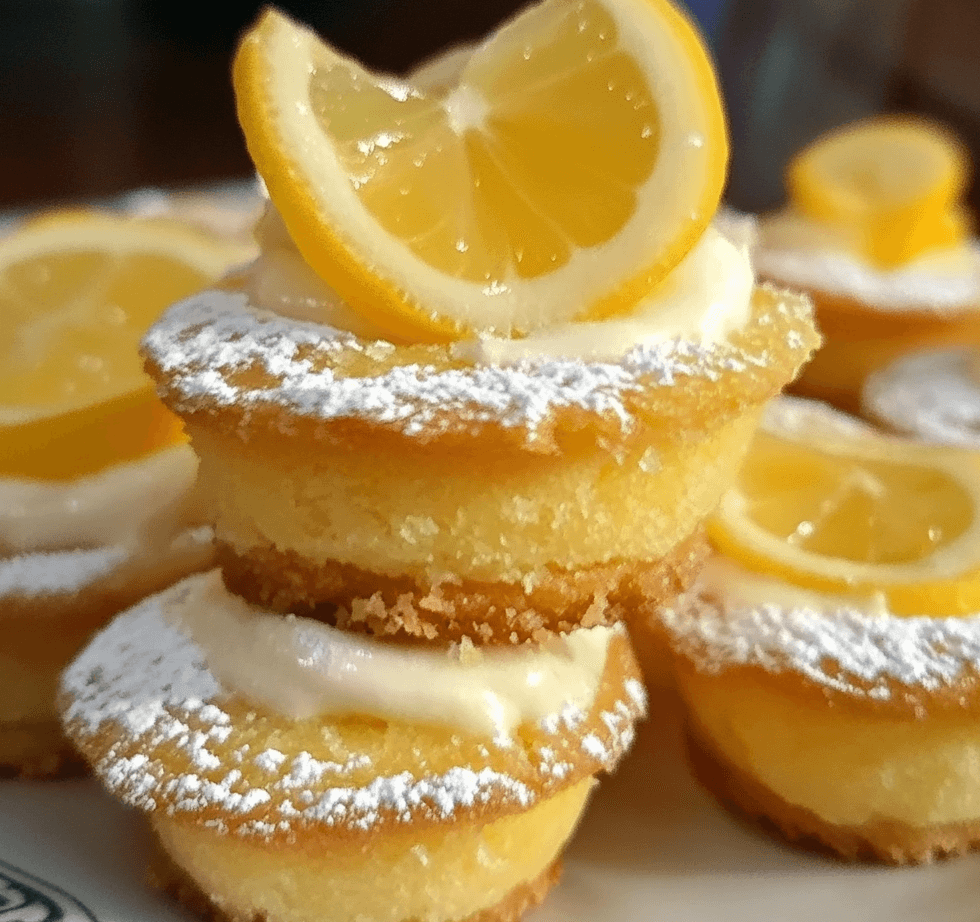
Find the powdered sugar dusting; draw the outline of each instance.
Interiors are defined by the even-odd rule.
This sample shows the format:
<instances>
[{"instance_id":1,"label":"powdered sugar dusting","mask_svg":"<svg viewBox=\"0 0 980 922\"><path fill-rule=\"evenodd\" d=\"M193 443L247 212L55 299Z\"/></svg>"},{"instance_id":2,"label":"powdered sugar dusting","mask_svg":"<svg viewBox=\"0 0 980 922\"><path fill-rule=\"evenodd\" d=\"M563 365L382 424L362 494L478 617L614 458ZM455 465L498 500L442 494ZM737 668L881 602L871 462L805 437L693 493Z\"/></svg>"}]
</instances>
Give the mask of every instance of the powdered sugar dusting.
<instances>
[{"instance_id":1,"label":"powdered sugar dusting","mask_svg":"<svg viewBox=\"0 0 980 922\"><path fill-rule=\"evenodd\" d=\"M246 837L288 836L299 826L337 826L366 831L380 822L408 823L418 819L443 821L490 803L528 808L544 790L561 782L572 768L561 756L568 746L556 735L554 747L542 746L532 770L545 781L540 789L487 766L459 765L441 773L377 775L365 782L364 773L372 767L369 757L355 753L343 762L321 760L306 751L291 755L270 746L251 752L249 743L236 747L232 759L218 757L214 750L235 734L234 722L223 704L231 699L205 665L202 651L183 633L169 624L164 611L188 589L182 583L122 614L102 632L63 674L64 716L69 732L84 743L107 730L123 738L103 752L94 768L108 788L127 803L146 810L162 809L167 815L202 814L212 827ZM635 689L601 716L599 729L578 741L593 768L611 768L631 744L634 722L644 709ZM161 748L177 750L187 758L188 770L168 771L161 760L150 756ZM566 712L555 716L556 726L578 725L588 715Z\"/></svg>"},{"instance_id":2,"label":"powdered sugar dusting","mask_svg":"<svg viewBox=\"0 0 980 922\"><path fill-rule=\"evenodd\" d=\"M759 274L780 284L847 297L884 312L923 312L950 313L980 309L980 249L974 247L971 253L972 271L944 274L937 270L920 268L881 270L841 252L801 249L785 250L759 246L754 253L754 267Z\"/></svg>"},{"instance_id":3,"label":"powdered sugar dusting","mask_svg":"<svg viewBox=\"0 0 980 922\"><path fill-rule=\"evenodd\" d=\"M913 434L928 441L980 450L980 387L974 370L978 364L978 351L970 348L954 348L917 353L906 356L872 375L865 384L862 401L864 411L897 431Z\"/></svg>"},{"instance_id":4,"label":"powdered sugar dusting","mask_svg":"<svg viewBox=\"0 0 980 922\"><path fill-rule=\"evenodd\" d=\"M820 686L861 698L885 701L917 691L933 692L977 677L980 672L980 615L950 618L902 617L843 608L820 611L805 607L718 605L700 598L688 606L666 609L661 615L675 648L705 671L718 672L734 666L757 666L774 673L797 672Z\"/></svg>"},{"instance_id":5,"label":"powdered sugar dusting","mask_svg":"<svg viewBox=\"0 0 980 922\"><path fill-rule=\"evenodd\" d=\"M702 346L679 340L636 346L617 363L556 359L525 360L512 365L486 365L439 369L421 364L400 365L373 376L347 377L336 374L328 365L343 351L364 354L392 348L389 344L364 342L334 328L282 318L251 305L244 294L210 290L173 306L144 339L144 351L162 370L179 403L242 407L247 411L270 405L320 420L357 418L383 424L396 424L408 435L447 425L447 416L470 422L493 421L508 427L523 427L533 432L555 409L572 407L615 418L624 429L633 425L626 397L650 387L668 387L683 379L717 380L723 373L767 364L768 356L751 354L729 345ZM274 386L246 383L257 368L274 379Z\"/></svg>"},{"instance_id":6,"label":"powdered sugar dusting","mask_svg":"<svg viewBox=\"0 0 980 922\"><path fill-rule=\"evenodd\" d=\"M25 554L0 560L0 599L18 597L34 599L75 593L108 576L129 559L132 551L126 547L116 546L91 549Z\"/></svg>"}]
</instances>

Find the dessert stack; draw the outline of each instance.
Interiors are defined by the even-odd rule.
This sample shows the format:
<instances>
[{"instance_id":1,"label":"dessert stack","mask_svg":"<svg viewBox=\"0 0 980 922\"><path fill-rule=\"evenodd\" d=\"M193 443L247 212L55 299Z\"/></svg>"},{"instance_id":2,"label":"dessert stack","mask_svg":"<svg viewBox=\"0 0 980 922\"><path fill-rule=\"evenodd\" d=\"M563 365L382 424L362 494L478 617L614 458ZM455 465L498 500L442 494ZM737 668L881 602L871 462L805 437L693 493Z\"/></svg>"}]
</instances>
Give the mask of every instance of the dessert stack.
<instances>
[{"instance_id":1,"label":"dessert stack","mask_svg":"<svg viewBox=\"0 0 980 922\"><path fill-rule=\"evenodd\" d=\"M187 903L231 919L318 920L513 919L544 896L598 773L612 769L630 745L646 696L627 632L690 586L707 553L701 522L721 498L767 400L792 378L817 343L808 301L770 288L756 289L746 253L711 225L724 180L727 146L721 101L700 38L679 11L661 0L543 1L504 25L437 87L370 73L279 12L269 9L243 39L234 68L240 120L271 202L258 228L260 259L218 287L174 305L143 340L147 367L166 405L181 417L200 460L200 485L215 525L220 569L188 580L123 614L73 663L62 682L66 729L111 793L146 812L162 848L158 879Z\"/></svg>"}]
</instances>

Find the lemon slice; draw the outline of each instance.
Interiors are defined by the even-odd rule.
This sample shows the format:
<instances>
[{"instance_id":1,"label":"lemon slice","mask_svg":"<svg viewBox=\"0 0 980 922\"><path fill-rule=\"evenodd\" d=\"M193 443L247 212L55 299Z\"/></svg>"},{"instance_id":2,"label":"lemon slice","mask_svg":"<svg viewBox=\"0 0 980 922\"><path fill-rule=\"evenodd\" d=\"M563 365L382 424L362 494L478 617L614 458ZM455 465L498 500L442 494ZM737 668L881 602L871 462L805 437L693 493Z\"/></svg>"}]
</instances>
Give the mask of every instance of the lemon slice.
<instances>
[{"instance_id":1,"label":"lemon slice","mask_svg":"<svg viewBox=\"0 0 980 922\"><path fill-rule=\"evenodd\" d=\"M898 265L928 249L949 244L951 237L963 232L961 217L951 213L965 190L970 164L964 148L952 135L932 123L912 118L880 118L859 122L824 136L799 154L788 167L787 183L792 200L807 216L822 222L856 225L864 230L866 255L882 265Z\"/></svg>"},{"instance_id":2,"label":"lemon slice","mask_svg":"<svg viewBox=\"0 0 980 922\"><path fill-rule=\"evenodd\" d=\"M181 437L179 425L154 397L152 381L144 374L137 344L145 331L169 304L213 282L230 266L247 257L247 249L186 224L162 219L140 220L86 211L60 211L37 218L0 242L0 444L0 475L63 478L89 473L115 461L127 460Z\"/></svg>"},{"instance_id":3,"label":"lemon slice","mask_svg":"<svg viewBox=\"0 0 980 922\"><path fill-rule=\"evenodd\" d=\"M972 216L967 207L957 203L942 211L936 212L913 213L889 219L885 217L878 222L870 222L864 229L864 242L863 251L867 257L883 267L898 267L929 251L955 247L971 235L973 228Z\"/></svg>"},{"instance_id":4,"label":"lemon slice","mask_svg":"<svg viewBox=\"0 0 980 922\"><path fill-rule=\"evenodd\" d=\"M253 160L298 249L312 268L365 317L396 338L443 342L476 331L516 334L579 316L596 318L627 311L651 290L692 247L717 208L725 177L728 147L724 117L712 67L696 30L667 0L544 0L513 19L483 44L413 81L372 74L278 11L268 9L241 42L233 69L239 117Z\"/></svg>"},{"instance_id":5,"label":"lemon slice","mask_svg":"<svg viewBox=\"0 0 980 922\"><path fill-rule=\"evenodd\" d=\"M811 424L788 431L761 430L756 436L735 488L728 493L708 527L713 545L726 556L753 571L783 579L796 585L830 593L863 596L882 591L895 614L953 615L980 611L980 456L970 452L912 443L866 430L837 431L831 438L815 412Z\"/></svg>"}]
</instances>

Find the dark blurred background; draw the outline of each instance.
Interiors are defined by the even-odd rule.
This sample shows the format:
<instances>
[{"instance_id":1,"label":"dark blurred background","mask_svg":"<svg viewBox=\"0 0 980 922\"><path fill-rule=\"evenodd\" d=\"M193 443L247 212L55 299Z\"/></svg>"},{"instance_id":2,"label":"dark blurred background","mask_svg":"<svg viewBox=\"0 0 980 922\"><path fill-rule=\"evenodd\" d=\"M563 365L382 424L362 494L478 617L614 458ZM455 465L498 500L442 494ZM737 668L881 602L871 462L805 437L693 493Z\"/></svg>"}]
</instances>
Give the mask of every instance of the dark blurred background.
<instances>
[{"instance_id":1,"label":"dark blurred background","mask_svg":"<svg viewBox=\"0 0 980 922\"><path fill-rule=\"evenodd\" d=\"M146 185L181 186L250 175L250 166L235 119L228 67L237 35L257 13L259 2L197 3L181 0L0 0L0 210L81 197L101 196ZM729 201L738 208L760 210L778 205L782 197L781 171L789 155L822 131L853 118L882 111L913 111L935 115L958 132L980 161L980 0L689 0L717 56L732 124L733 154ZM479 37L523 3L513 0L288 0L279 4L373 67L402 71L449 44Z\"/></svg>"}]
</instances>

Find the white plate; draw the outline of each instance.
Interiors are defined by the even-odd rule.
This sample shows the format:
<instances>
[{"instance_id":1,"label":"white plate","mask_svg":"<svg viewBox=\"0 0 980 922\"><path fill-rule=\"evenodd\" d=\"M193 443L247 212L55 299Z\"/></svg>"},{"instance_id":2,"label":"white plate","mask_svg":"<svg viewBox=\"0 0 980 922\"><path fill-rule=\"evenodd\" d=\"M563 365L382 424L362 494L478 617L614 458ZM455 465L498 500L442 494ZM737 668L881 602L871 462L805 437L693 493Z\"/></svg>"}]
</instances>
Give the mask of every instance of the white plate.
<instances>
[{"instance_id":1,"label":"white plate","mask_svg":"<svg viewBox=\"0 0 980 922\"><path fill-rule=\"evenodd\" d=\"M563 880L541 909L527 917L527 922L979 922L980 912L980 856L971 856L932 867L893 869L848 866L786 848L724 814L689 778L681 755L675 718L667 711L645 725L633 753L616 776L603 782L566 857ZM59 904L69 922L187 922L185 914L142 882L150 840L138 817L106 798L91 781L51 783L0 782L0 860L35 876L23 886ZM4 909L4 884L0 878L0 922L61 922L44 914L44 900L37 898L30 910ZM16 877L1 864L0 877Z\"/></svg>"}]
</instances>

